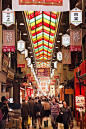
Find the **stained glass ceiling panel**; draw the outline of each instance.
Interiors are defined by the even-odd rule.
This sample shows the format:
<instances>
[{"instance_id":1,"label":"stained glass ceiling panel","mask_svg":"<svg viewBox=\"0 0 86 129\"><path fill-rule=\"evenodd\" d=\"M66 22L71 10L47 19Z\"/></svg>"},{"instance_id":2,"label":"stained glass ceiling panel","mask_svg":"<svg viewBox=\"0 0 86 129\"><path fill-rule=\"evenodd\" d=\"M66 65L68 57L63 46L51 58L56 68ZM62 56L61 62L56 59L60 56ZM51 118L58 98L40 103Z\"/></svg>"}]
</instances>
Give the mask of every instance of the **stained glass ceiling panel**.
<instances>
[{"instance_id":1,"label":"stained glass ceiling panel","mask_svg":"<svg viewBox=\"0 0 86 129\"><path fill-rule=\"evenodd\" d=\"M60 17L60 12L54 12L38 11L25 11L25 16L28 28L29 34L30 34L30 38L34 47L35 54L36 56L36 60L40 60L40 62L37 63L37 67L48 67L48 68L50 67L50 63L48 62L43 61L42 63L41 60L51 60L53 50L54 42L58 27L58 25Z\"/></svg>"}]
</instances>

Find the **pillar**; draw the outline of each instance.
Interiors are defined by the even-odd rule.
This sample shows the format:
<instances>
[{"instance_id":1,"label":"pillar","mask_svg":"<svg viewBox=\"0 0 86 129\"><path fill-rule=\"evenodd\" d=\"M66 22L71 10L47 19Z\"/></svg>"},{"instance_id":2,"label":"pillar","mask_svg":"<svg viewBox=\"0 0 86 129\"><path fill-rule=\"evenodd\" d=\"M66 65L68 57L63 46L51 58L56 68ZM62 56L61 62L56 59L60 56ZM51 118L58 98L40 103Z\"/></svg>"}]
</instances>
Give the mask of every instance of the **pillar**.
<instances>
[{"instance_id":1,"label":"pillar","mask_svg":"<svg viewBox=\"0 0 86 129\"><path fill-rule=\"evenodd\" d=\"M13 99L14 103L20 103L20 84L18 82L14 82L13 85Z\"/></svg>"}]
</instances>

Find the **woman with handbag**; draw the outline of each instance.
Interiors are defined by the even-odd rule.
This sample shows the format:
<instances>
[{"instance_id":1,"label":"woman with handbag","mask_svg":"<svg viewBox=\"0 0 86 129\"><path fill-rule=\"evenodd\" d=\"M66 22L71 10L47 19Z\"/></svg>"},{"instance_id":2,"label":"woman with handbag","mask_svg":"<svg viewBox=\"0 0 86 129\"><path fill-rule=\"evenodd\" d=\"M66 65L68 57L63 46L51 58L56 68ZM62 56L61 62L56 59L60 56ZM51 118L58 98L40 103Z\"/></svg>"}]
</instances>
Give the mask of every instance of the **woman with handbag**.
<instances>
[{"instance_id":1,"label":"woman with handbag","mask_svg":"<svg viewBox=\"0 0 86 129\"><path fill-rule=\"evenodd\" d=\"M70 107L66 105L68 104L66 102L64 99L63 103L63 107L61 109L61 113L63 113L63 119L64 129L69 129L70 120L72 123L73 121L73 117L72 116Z\"/></svg>"},{"instance_id":2,"label":"woman with handbag","mask_svg":"<svg viewBox=\"0 0 86 129\"><path fill-rule=\"evenodd\" d=\"M36 110L36 116L38 120L39 128L40 129L41 129L42 122L43 114L44 109L41 103L41 100L38 100L38 104L37 102L35 109L36 107L35 112Z\"/></svg>"}]
</instances>

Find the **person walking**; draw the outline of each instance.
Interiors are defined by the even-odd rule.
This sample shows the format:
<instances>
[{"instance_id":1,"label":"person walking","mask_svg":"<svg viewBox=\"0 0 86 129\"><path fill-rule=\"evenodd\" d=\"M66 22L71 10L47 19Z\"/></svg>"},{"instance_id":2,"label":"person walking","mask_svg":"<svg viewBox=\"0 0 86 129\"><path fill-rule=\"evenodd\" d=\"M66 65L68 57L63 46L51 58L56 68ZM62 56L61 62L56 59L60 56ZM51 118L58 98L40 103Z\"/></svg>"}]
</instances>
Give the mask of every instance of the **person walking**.
<instances>
[{"instance_id":1,"label":"person walking","mask_svg":"<svg viewBox=\"0 0 86 129\"><path fill-rule=\"evenodd\" d=\"M30 111L30 117L32 117L32 126L35 127L35 101L30 97L28 102Z\"/></svg>"},{"instance_id":2,"label":"person walking","mask_svg":"<svg viewBox=\"0 0 86 129\"><path fill-rule=\"evenodd\" d=\"M61 113L63 113L63 119L64 129L69 129L70 120L72 123L73 121L73 117L72 116L70 107L66 105L68 104L66 102L64 99L63 103L63 107L61 109Z\"/></svg>"},{"instance_id":3,"label":"person walking","mask_svg":"<svg viewBox=\"0 0 86 129\"><path fill-rule=\"evenodd\" d=\"M36 116L38 120L39 128L40 129L41 129L42 124L42 120L44 111L44 109L41 103L41 100L38 100L38 104L37 102L35 109L36 107L35 112L36 110Z\"/></svg>"},{"instance_id":4,"label":"person walking","mask_svg":"<svg viewBox=\"0 0 86 129\"><path fill-rule=\"evenodd\" d=\"M23 99L22 107L21 110L22 122L22 129L28 128L28 117L30 110L29 112L29 107L28 103L25 102L25 99ZM26 126L26 127L25 128L25 126Z\"/></svg>"},{"instance_id":5,"label":"person walking","mask_svg":"<svg viewBox=\"0 0 86 129\"><path fill-rule=\"evenodd\" d=\"M52 99L52 103L50 103L51 115L51 122L53 129L57 129L58 127L58 123L56 121L57 116L59 115L60 110L59 103L58 105L57 101L55 97Z\"/></svg>"},{"instance_id":6,"label":"person walking","mask_svg":"<svg viewBox=\"0 0 86 129\"><path fill-rule=\"evenodd\" d=\"M50 114L50 107L49 103L48 103L46 98L45 97L43 105L44 107L44 119L43 117L44 121L44 127L48 127L48 118Z\"/></svg>"},{"instance_id":7,"label":"person walking","mask_svg":"<svg viewBox=\"0 0 86 129\"><path fill-rule=\"evenodd\" d=\"M5 96L2 96L1 100L2 102L1 103L2 107L1 105L1 110L3 115L3 119L2 120L0 123L0 129L5 129L7 116L8 114L9 109L6 98Z\"/></svg>"}]
</instances>

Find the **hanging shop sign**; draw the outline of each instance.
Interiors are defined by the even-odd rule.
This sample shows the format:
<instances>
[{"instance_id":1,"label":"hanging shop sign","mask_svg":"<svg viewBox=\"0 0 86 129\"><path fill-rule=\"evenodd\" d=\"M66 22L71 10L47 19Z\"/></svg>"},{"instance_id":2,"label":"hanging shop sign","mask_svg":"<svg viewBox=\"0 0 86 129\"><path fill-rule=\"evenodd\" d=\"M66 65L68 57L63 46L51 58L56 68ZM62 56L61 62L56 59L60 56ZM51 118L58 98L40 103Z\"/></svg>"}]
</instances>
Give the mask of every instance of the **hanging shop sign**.
<instances>
[{"instance_id":1,"label":"hanging shop sign","mask_svg":"<svg viewBox=\"0 0 86 129\"><path fill-rule=\"evenodd\" d=\"M15 52L15 31L13 30L3 30L3 52Z\"/></svg>"},{"instance_id":2,"label":"hanging shop sign","mask_svg":"<svg viewBox=\"0 0 86 129\"><path fill-rule=\"evenodd\" d=\"M70 23L74 25L75 26L77 26L82 23L82 10L81 10L76 7L75 9L74 7L74 9L70 11Z\"/></svg>"},{"instance_id":3,"label":"hanging shop sign","mask_svg":"<svg viewBox=\"0 0 86 129\"><path fill-rule=\"evenodd\" d=\"M32 68L28 67L26 73L26 77L31 77L31 69Z\"/></svg>"},{"instance_id":4,"label":"hanging shop sign","mask_svg":"<svg viewBox=\"0 0 86 129\"><path fill-rule=\"evenodd\" d=\"M57 12L69 11L70 9L69 2L70 4L69 0L39 0L41 1L37 0L32 0L34 1L30 0L14 0L16 1L12 0L12 10L19 11L32 11L30 10L34 11L35 8L35 11L41 11L39 10L44 11L59 11Z\"/></svg>"},{"instance_id":5,"label":"hanging shop sign","mask_svg":"<svg viewBox=\"0 0 86 129\"><path fill-rule=\"evenodd\" d=\"M82 30L80 29L72 29L74 30L70 30L70 51L82 51Z\"/></svg>"},{"instance_id":6,"label":"hanging shop sign","mask_svg":"<svg viewBox=\"0 0 86 129\"><path fill-rule=\"evenodd\" d=\"M5 55L7 54L4 54L3 59L2 71L6 72L7 74L8 70L9 64L9 58Z\"/></svg>"},{"instance_id":7,"label":"hanging shop sign","mask_svg":"<svg viewBox=\"0 0 86 129\"><path fill-rule=\"evenodd\" d=\"M54 78L60 79L59 78L59 74L58 76L57 70L54 70Z\"/></svg>"},{"instance_id":8,"label":"hanging shop sign","mask_svg":"<svg viewBox=\"0 0 86 129\"><path fill-rule=\"evenodd\" d=\"M55 86L54 85L50 85L50 92L51 96L55 96Z\"/></svg>"},{"instance_id":9,"label":"hanging shop sign","mask_svg":"<svg viewBox=\"0 0 86 129\"><path fill-rule=\"evenodd\" d=\"M58 52L57 55L57 60L61 61L62 59L62 52Z\"/></svg>"},{"instance_id":10,"label":"hanging shop sign","mask_svg":"<svg viewBox=\"0 0 86 129\"><path fill-rule=\"evenodd\" d=\"M13 69L9 68L8 71L7 78L12 79L10 80L14 80L14 73L15 73Z\"/></svg>"},{"instance_id":11,"label":"hanging shop sign","mask_svg":"<svg viewBox=\"0 0 86 129\"><path fill-rule=\"evenodd\" d=\"M25 50L25 41L21 40L20 39L17 43L17 50L20 51L20 52Z\"/></svg>"},{"instance_id":12,"label":"hanging shop sign","mask_svg":"<svg viewBox=\"0 0 86 129\"><path fill-rule=\"evenodd\" d=\"M68 47L70 44L70 36L67 34L66 34L62 36L62 45L66 47Z\"/></svg>"},{"instance_id":13,"label":"hanging shop sign","mask_svg":"<svg viewBox=\"0 0 86 129\"><path fill-rule=\"evenodd\" d=\"M65 64L71 64L71 54L70 50L64 49L62 51L62 59L63 57L62 63Z\"/></svg>"},{"instance_id":14,"label":"hanging shop sign","mask_svg":"<svg viewBox=\"0 0 86 129\"><path fill-rule=\"evenodd\" d=\"M8 27L14 24L15 24L15 12L13 11L9 8L8 8L3 11L2 12L2 24L3 24Z\"/></svg>"},{"instance_id":15,"label":"hanging shop sign","mask_svg":"<svg viewBox=\"0 0 86 129\"><path fill-rule=\"evenodd\" d=\"M57 63L59 62L55 61L54 64L54 68L57 69Z\"/></svg>"},{"instance_id":16,"label":"hanging shop sign","mask_svg":"<svg viewBox=\"0 0 86 129\"><path fill-rule=\"evenodd\" d=\"M25 54L25 58L29 57L28 56L28 50L26 49L22 52L21 53L21 54Z\"/></svg>"},{"instance_id":17,"label":"hanging shop sign","mask_svg":"<svg viewBox=\"0 0 86 129\"><path fill-rule=\"evenodd\" d=\"M17 53L17 68L24 68L25 66L25 55L23 54Z\"/></svg>"},{"instance_id":18,"label":"hanging shop sign","mask_svg":"<svg viewBox=\"0 0 86 129\"><path fill-rule=\"evenodd\" d=\"M59 74L63 73L63 64L62 63L58 63L57 66L57 73Z\"/></svg>"},{"instance_id":19,"label":"hanging shop sign","mask_svg":"<svg viewBox=\"0 0 86 129\"><path fill-rule=\"evenodd\" d=\"M31 58L27 57L29 58L26 58L27 64L27 66L31 65Z\"/></svg>"},{"instance_id":20,"label":"hanging shop sign","mask_svg":"<svg viewBox=\"0 0 86 129\"><path fill-rule=\"evenodd\" d=\"M50 68L37 68L37 76L40 77L50 77Z\"/></svg>"},{"instance_id":21,"label":"hanging shop sign","mask_svg":"<svg viewBox=\"0 0 86 129\"><path fill-rule=\"evenodd\" d=\"M21 68L21 72L23 72L23 74L26 74L28 66L27 68L27 61L25 59L24 63L25 61L25 67L23 67Z\"/></svg>"}]
</instances>

